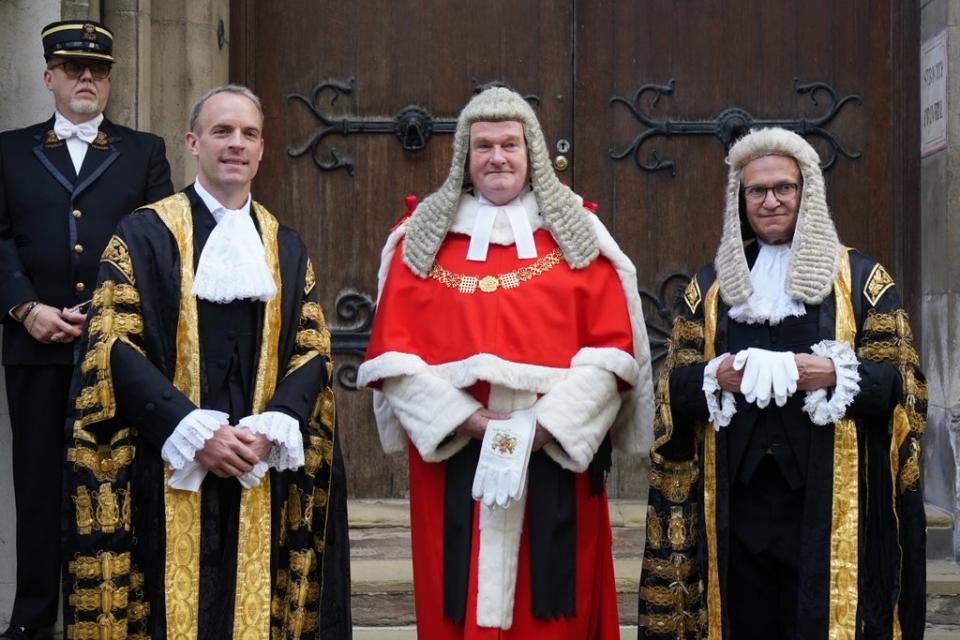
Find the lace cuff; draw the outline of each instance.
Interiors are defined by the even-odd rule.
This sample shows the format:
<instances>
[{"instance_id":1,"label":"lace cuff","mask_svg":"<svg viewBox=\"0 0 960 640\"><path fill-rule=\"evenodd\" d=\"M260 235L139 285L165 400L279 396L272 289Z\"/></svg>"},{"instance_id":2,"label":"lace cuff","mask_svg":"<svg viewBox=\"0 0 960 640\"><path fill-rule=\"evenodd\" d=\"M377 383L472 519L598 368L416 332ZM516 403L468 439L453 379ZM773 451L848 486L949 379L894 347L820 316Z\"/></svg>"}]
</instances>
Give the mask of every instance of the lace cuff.
<instances>
[{"instance_id":1,"label":"lace cuff","mask_svg":"<svg viewBox=\"0 0 960 640\"><path fill-rule=\"evenodd\" d=\"M267 411L263 413L245 417L239 421L238 426L249 428L254 433L263 434L275 444L263 461L270 467L280 471L297 469L304 465L304 458L303 441L299 421L282 412L276 411Z\"/></svg>"},{"instance_id":2,"label":"lace cuff","mask_svg":"<svg viewBox=\"0 0 960 640\"><path fill-rule=\"evenodd\" d=\"M732 392L721 389L717 379L717 372L720 365L730 354L726 353L711 360L704 369L704 378L702 388L704 392L708 411L709 420L717 431L722 427L727 427L736 411L735 398Z\"/></svg>"},{"instance_id":3,"label":"lace cuff","mask_svg":"<svg viewBox=\"0 0 960 640\"><path fill-rule=\"evenodd\" d=\"M848 344L830 340L824 340L812 346L813 355L830 358L833 362L836 373L836 383L832 396L828 398L828 389L822 388L807 392L803 408L813 423L821 426L835 423L844 417L847 410L852 403L860 389L859 385L860 377L858 371L859 361Z\"/></svg>"},{"instance_id":4,"label":"lace cuff","mask_svg":"<svg viewBox=\"0 0 960 640\"><path fill-rule=\"evenodd\" d=\"M161 458L170 465L173 470L183 469L189 462L193 462L197 451L203 448L206 441L223 425L229 422L228 414L219 411L204 409L195 409L189 413L178 423L173 432L164 443L161 449Z\"/></svg>"}]
</instances>

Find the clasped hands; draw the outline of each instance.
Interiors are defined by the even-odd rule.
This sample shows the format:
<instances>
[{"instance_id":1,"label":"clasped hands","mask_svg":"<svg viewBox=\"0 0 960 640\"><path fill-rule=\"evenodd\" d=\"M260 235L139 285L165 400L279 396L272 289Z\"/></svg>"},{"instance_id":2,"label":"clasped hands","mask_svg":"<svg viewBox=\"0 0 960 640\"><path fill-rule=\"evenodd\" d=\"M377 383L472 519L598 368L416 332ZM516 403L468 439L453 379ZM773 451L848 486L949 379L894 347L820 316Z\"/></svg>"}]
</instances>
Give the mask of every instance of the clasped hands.
<instances>
[{"instance_id":1,"label":"clasped hands","mask_svg":"<svg viewBox=\"0 0 960 640\"><path fill-rule=\"evenodd\" d=\"M32 338L44 344L53 343L69 343L80 336L87 313L78 311L77 308L64 308L60 310L48 305L39 303L22 319L24 327ZM15 308L13 312L14 316L20 319L25 309L30 303L23 303Z\"/></svg>"},{"instance_id":2,"label":"clasped hands","mask_svg":"<svg viewBox=\"0 0 960 640\"><path fill-rule=\"evenodd\" d=\"M742 393L748 402L755 402L759 408L765 408L772 397L778 406L782 406L798 389L807 391L836 386L836 373L833 362L830 358L803 353L779 352L750 348L728 356L721 362L717 372L717 382L723 390Z\"/></svg>"},{"instance_id":3,"label":"clasped hands","mask_svg":"<svg viewBox=\"0 0 960 640\"><path fill-rule=\"evenodd\" d=\"M224 423L213 435L205 441L203 447L196 452L195 460L204 468L222 478L239 477L253 470L258 463L263 462L270 452L273 445L272 441L264 435L252 432L249 428L241 426L237 427Z\"/></svg>"}]
</instances>

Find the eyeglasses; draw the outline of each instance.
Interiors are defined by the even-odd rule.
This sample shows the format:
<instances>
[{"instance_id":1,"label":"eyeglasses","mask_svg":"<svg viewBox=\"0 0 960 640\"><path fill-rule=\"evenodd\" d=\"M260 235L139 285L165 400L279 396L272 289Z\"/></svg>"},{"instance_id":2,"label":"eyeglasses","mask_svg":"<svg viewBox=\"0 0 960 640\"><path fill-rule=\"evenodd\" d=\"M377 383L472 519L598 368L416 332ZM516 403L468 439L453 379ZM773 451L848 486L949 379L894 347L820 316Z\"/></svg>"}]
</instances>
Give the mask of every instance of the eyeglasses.
<instances>
[{"instance_id":1,"label":"eyeglasses","mask_svg":"<svg viewBox=\"0 0 960 640\"><path fill-rule=\"evenodd\" d=\"M84 74L85 70L89 70L94 80L102 80L109 76L111 72L111 65L105 63L95 62L81 62L73 60L68 60L48 66L51 70L55 68L60 67L68 78L73 79L78 79Z\"/></svg>"},{"instance_id":2,"label":"eyeglasses","mask_svg":"<svg viewBox=\"0 0 960 640\"><path fill-rule=\"evenodd\" d=\"M769 191L773 192L776 199L781 202L791 199L797 194L799 187L797 183L786 182L770 186L750 186L745 188L744 192L746 199L754 202L761 202L765 200Z\"/></svg>"}]
</instances>

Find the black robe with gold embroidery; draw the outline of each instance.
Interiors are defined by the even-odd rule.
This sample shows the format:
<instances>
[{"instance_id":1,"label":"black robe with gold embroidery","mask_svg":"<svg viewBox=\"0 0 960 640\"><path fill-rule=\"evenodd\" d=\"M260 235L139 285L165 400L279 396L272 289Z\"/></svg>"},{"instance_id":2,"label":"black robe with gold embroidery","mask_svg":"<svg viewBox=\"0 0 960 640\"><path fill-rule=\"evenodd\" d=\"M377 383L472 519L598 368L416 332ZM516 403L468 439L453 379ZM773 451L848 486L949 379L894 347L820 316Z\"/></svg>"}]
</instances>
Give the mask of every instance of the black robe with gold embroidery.
<instances>
[{"instance_id":1,"label":"black robe with gold embroidery","mask_svg":"<svg viewBox=\"0 0 960 640\"><path fill-rule=\"evenodd\" d=\"M81 365L75 377L75 410L69 428L63 528L66 564L63 570L66 638L271 638L350 638L348 546L343 465L335 431L334 397L330 385L330 338L316 297L314 272L301 240L255 202L251 208L279 294L270 302L205 303L189 294L198 258L215 223L192 188L125 218L104 253L83 344ZM258 488L242 490L235 478L222 479L208 473L199 492L177 491L166 484L169 473L159 451L182 417L197 406L230 412L232 422L248 414L280 410L300 422L306 465L295 471L270 471Z\"/></svg>"},{"instance_id":2,"label":"black robe with gold embroidery","mask_svg":"<svg viewBox=\"0 0 960 640\"><path fill-rule=\"evenodd\" d=\"M920 441L925 425L927 394L907 318L892 280L881 265L853 250L844 250L841 269L832 294L812 310L818 316L819 340L848 341L860 361L861 391L844 420L822 427L810 424L803 517L799 565L798 638L917 639L923 636L925 609L925 520L920 478ZM668 353L656 390L657 406L645 548L640 586L639 638L730 638L729 622L724 608L725 594L738 586L727 581L730 527L729 512L729 428L716 430L706 422L707 411L701 386L704 363L727 351L728 307L720 298L713 265L702 268L685 291L686 306L674 325Z\"/></svg>"}]
</instances>

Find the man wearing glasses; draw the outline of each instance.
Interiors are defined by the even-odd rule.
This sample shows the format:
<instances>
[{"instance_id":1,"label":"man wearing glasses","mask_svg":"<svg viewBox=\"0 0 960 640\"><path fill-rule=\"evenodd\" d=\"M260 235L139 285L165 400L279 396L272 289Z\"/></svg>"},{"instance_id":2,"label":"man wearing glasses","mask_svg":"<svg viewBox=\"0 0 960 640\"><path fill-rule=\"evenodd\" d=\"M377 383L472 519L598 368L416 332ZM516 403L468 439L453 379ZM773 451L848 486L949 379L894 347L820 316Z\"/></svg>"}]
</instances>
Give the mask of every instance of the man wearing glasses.
<instances>
[{"instance_id":1,"label":"man wearing glasses","mask_svg":"<svg viewBox=\"0 0 960 640\"><path fill-rule=\"evenodd\" d=\"M830 215L818 154L802 137L776 127L748 133L730 149L723 233L714 263L701 269L687 287L658 385L646 545L640 589L640 638L700 636L733 639L922 638L925 612L925 528L920 476L920 439L924 428L927 394L907 318L891 275L877 262L841 244Z\"/></svg>"},{"instance_id":2,"label":"man wearing glasses","mask_svg":"<svg viewBox=\"0 0 960 640\"><path fill-rule=\"evenodd\" d=\"M75 351L96 277L99 258L120 218L137 208L173 193L163 139L113 124L102 116L110 94L113 33L96 21L51 23L41 31L46 63L43 78L54 99L55 115L45 122L0 134L0 310L4 323L2 351L13 436L13 461L17 530L17 593L8 629L0 638L34 638L56 621L60 570L60 505L64 420Z\"/></svg>"}]
</instances>

